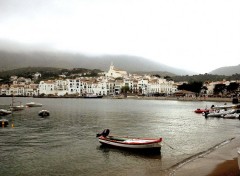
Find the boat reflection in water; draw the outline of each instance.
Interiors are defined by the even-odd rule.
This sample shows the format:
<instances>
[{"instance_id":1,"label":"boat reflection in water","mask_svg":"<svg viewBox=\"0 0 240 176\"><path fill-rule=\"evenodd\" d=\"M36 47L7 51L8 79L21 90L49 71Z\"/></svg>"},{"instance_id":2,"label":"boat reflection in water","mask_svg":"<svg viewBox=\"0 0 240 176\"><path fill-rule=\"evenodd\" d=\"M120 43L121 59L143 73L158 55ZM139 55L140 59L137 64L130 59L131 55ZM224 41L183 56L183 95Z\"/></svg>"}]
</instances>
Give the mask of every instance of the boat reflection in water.
<instances>
[{"instance_id":1,"label":"boat reflection in water","mask_svg":"<svg viewBox=\"0 0 240 176\"><path fill-rule=\"evenodd\" d=\"M102 133L98 133L96 136L101 144L104 146L105 146L122 149L136 152L143 153L156 153L160 154L162 138L153 139L151 138L133 138L127 137L113 136L109 136L110 131L109 129L105 129Z\"/></svg>"}]
</instances>

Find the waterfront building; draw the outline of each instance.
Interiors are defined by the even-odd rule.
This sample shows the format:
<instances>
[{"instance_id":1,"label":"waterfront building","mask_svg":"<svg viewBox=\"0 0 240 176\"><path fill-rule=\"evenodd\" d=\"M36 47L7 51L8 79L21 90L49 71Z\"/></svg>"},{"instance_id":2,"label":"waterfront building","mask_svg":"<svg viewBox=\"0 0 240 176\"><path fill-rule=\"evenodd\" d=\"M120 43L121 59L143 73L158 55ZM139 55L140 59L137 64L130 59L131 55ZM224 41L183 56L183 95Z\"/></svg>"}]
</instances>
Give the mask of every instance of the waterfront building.
<instances>
[{"instance_id":1,"label":"waterfront building","mask_svg":"<svg viewBox=\"0 0 240 176\"><path fill-rule=\"evenodd\" d=\"M55 84L56 86L56 84L55 80L50 80L46 81L40 81L39 86L39 94L42 95L42 94L47 95L55 95L57 94L57 90Z\"/></svg>"}]
</instances>

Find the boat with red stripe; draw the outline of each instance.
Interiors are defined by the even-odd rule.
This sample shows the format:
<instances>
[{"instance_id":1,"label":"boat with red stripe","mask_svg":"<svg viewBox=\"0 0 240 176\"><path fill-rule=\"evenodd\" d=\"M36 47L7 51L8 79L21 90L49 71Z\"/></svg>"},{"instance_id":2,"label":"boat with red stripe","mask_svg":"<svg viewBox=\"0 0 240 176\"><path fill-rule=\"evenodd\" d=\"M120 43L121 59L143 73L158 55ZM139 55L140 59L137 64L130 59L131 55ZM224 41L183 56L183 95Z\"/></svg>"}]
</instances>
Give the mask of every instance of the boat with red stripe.
<instances>
[{"instance_id":1,"label":"boat with red stripe","mask_svg":"<svg viewBox=\"0 0 240 176\"><path fill-rule=\"evenodd\" d=\"M109 136L110 129L105 129L102 133L98 133L97 135L99 142L103 145L104 145L121 148L130 149L134 149L155 150L159 150L160 152L161 146L162 138L133 138L125 137L113 136Z\"/></svg>"}]
</instances>

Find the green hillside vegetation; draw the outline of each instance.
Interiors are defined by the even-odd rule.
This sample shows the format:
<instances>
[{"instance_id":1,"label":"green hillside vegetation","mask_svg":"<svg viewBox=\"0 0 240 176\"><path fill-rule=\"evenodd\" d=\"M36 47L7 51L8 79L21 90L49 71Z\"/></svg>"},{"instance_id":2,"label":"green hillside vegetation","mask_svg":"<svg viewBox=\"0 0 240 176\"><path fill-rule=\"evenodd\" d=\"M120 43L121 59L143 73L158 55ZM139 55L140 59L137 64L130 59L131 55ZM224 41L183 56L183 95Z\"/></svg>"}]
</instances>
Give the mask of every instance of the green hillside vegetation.
<instances>
[{"instance_id":1,"label":"green hillside vegetation","mask_svg":"<svg viewBox=\"0 0 240 176\"><path fill-rule=\"evenodd\" d=\"M190 83L195 82L201 82L210 81L208 82L216 81L220 81L225 80L229 81L234 80L240 80L240 74L236 74L229 76L221 75L205 74L198 74L200 75L196 75L188 76L190 75L180 76L175 76L171 77L173 81L178 82L186 81Z\"/></svg>"},{"instance_id":2,"label":"green hillside vegetation","mask_svg":"<svg viewBox=\"0 0 240 176\"><path fill-rule=\"evenodd\" d=\"M94 77L99 75L97 74L103 71L96 69L77 68L69 69L64 68L44 67L28 67L24 68L16 69L5 71L0 72L0 78L1 82L0 83L6 83L8 82L10 77L16 75L14 76L29 78L34 78L31 76L37 72L41 73L42 77L37 81L37 83L42 80L55 79L59 77L59 75L63 74L67 76L67 78L74 78L79 76L79 74L83 74L80 76L90 77ZM155 72L149 72L148 74L152 73L152 75L153 75L166 78L168 80L172 80L176 82L181 82L186 81L190 83L196 82L200 82L204 83L205 81L209 81L209 82L213 81L232 80L240 80L240 74L236 74L229 76L221 75L203 74L188 76L190 75L180 76L176 76L176 75L164 72L165 73Z\"/></svg>"},{"instance_id":3,"label":"green hillside vegetation","mask_svg":"<svg viewBox=\"0 0 240 176\"><path fill-rule=\"evenodd\" d=\"M36 72L41 73L42 76L38 79L36 83L37 83L42 80L56 79L57 78L61 75L63 74L66 75L67 78L74 78L78 76L79 76L79 74L84 74L82 76L94 77L99 75L97 74L103 71L99 70L100 69L92 69L94 70L82 68L66 69L61 68L45 67L27 67L25 68L16 69L5 71L0 72L0 77L1 81L0 83L9 83L9 80L11 76L15 76L29 78L33 79L33 76ZM83 73L88 73L86 74Z\"/></svg>"}]
</instances>

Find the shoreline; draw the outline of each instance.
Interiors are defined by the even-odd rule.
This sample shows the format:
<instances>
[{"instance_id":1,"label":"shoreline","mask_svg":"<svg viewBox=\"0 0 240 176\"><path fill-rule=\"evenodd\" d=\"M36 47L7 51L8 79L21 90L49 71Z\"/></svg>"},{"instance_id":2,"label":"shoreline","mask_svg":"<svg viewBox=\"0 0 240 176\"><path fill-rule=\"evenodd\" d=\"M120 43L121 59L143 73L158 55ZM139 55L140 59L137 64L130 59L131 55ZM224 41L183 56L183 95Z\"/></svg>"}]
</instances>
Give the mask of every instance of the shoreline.
<instances>
[{"instance_id":1,"label":"shoreline","mask_svg":"<svg viewBox=\"0 0 240 176\"><path fill-rule=\"evenodd\" d=\"M145 100L167 100L184 101L204 101L221 102L231 102L232 104L232 98L228 98L212 97L195 97L197 98L189 97L174 97L170 96L164 97L156 97L138 96L134 96L120 97L104 96L101 98L92 98L95 99L128 99ZM81 99L85 97L79 96L15 96L13 97L23 98L56 98L56 99L60 98L64 98L69 99L69 98L76 99ZM1 95L0 97L11 97L13 96L3 96ZM240 103L240 100L239 101Z\"/></svg>"},{"instance_id":2,"label":"shoreline","mask_svg":"<svg viewBox=\"0 0 240 176\"><path fill-rule=\"evenodd\" d=\"M179 165L174 169L170 175L179 176L186 176L190 175L201 176L239 176L240 174L240 170L238 166L238 159L237 161L238 155L237 150L240 146L240 137L236 137L229 142L223 145L220 144L218 148L217 145L214 150L209 152L207 152L201 156L201 155L188 162Z\"/></svg>"}]
</instances>

